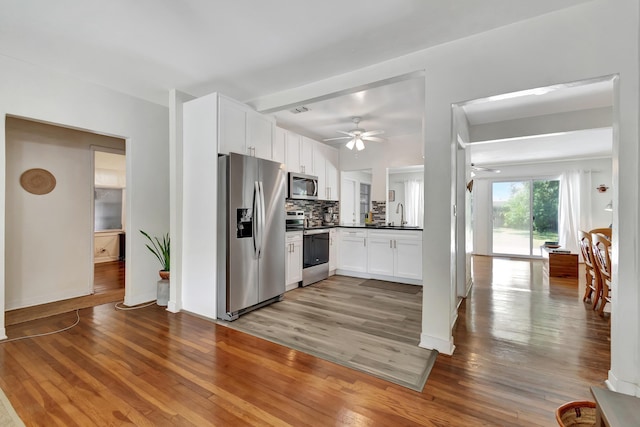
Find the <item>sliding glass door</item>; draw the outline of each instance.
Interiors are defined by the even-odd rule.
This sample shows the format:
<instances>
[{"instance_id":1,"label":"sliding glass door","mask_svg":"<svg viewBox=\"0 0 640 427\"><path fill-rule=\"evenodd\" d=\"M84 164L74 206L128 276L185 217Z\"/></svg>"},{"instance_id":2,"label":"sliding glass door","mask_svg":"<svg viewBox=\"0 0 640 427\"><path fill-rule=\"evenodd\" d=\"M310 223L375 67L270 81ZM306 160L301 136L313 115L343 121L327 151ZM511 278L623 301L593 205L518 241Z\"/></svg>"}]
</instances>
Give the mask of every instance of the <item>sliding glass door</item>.
<instances>
[{"instance_id":1,"label":"sliding glass door","mask_svg":"<svg viewBox=\"0 0 640 427\"><path fill-rule=\"evenodd\" d=\"M540 256L539 247L546 241L558 241L558 212L559 180L523 180L522 181L492 182L492 191L493 222L492 231L492 253L497 254L532 256Z\"/></svg>"}]
</instances>

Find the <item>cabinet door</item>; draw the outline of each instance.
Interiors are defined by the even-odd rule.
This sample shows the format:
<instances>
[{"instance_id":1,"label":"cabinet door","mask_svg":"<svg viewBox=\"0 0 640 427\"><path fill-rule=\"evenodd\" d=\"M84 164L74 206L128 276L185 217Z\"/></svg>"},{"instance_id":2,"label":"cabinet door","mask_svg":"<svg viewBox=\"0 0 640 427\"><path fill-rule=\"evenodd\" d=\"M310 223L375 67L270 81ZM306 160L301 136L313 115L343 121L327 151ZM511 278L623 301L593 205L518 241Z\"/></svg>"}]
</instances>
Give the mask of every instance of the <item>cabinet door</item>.
<instances>
[{"instance_id":1,"label":"cabinet door","mask_svg":"<svg viewBox=\"0 0 640 427\"><path fill-rule=\"evenodd\" d=\"M313 167L314 173L318 178L318 199L323 200L328 200L328 196L329 197L326 183L325 172L325 160L324 151L323 147L326 145L313 141Z\"/></svg>"},{"instance_id":2,"label":"cabinet door","mask_svg":"<svg viewBox=\"0 0 640 427\"><path fill-rule=\"evenodd\" d=\"M246 109L240 105L223 97L219 97L219 136L218 153L223 154L228 154L232 152L243 154L248 154L245 146L246 136Z\"/></svg>"},{"instance_id":3,"label":"cabinet door","mask_svg":"<svg viewBox=\"0 0 640 427\"><path fill-rule=\"evenodd\" d=\"M288 234L285 245L286 259L285 257L286 279L287 291L297 287L299 282L302 281L303 256L302 251L302 239L297 238L293 239Z\"/></svg>"},{"instance_id":4,"label":"cabinet door","mask_svg":"<svg viewBox=\"0 0 640 427\"><path fill-rule=\"evenodd\" d=\"M286 136L286 157L285 159L288 172L292 172L301 173L300 158L301 136L292 132L287 131Z\"/></svg>"},{"instance_id":5,"label":"cabinet door","mask_svg":"<svg viewBox=\"0 0 640 427\"><path fill-rule=\"evenodd\" d=\"M247 121L246 146L252 148L252 152L250 154L263 159L272 160L272 152L274 125L271 119L259 113L251 111L247 111Z\"/></svg>"},{"instance_id":6,"label":"cabinet door","mask_svg":"<svg viewBox=\"0 0 640 427\"><path fill-rule=\"evenodd\" d=\"M300 154L300 162L301 172L307 174L315 174L313 167L313 149L315 141L309 138L303 136L302 138Z\"/></svg>"},{"instance_id":7,"label":"cabinet door","mask_svg":"<svg viewBox=\"0 0 640 427\"><path fill-rule=\"evenodd\" d=\"M377 274L390 276L394 276L394 249L393 244L394 242L392 238L380 236L374 237L370 236L368 240L368 272L372 274Z\"/></svg>"},{"instance_id":8,"label":"cabinet door","mask_svg":"<svg viewBox=\"0 0 640 427\"><path fill-rule=\"evenodd\" d=\"M341 231L340 236L340 244L339 249L340 253L339 264L340 269L358 272L367 272L367 259L366 234L362 232L357 232Z\"/></svg>"},{"instance_id":9,"label":"cabinet door","mask_svg":"<svg viewBox=\"0 0 640 427\"><path fill-rule=\"evenodd\" d=\"M398 238L395 242L395 276L410 279L422 280L422 242L421 233L420 233L408 238Z\"/></svg>"},{"instance_id":10,"label":"cabinet door","mask_svg":"<svg viewBox=\"0 0 640 427\"><path fill-rule=\"evenodd\" d=\"M327 147L325 150L325 180L328 193L328 200L338 201L339 199L338 173L339 153L335 148Z\"/></svg>"},{"instance_id":11,"label":"cabinet door","mask_svg":"<svg viewBox=\"0 0 640 427\"><path fill-rule=\"evenodd\" d=\"M338 250L337 233L335 229L331 229L329 233L329 245L330 243L329 250L329 268L330 272L335 271L337 267Z\"/></svg>"},{"instance_id":12,"label":"cabinet door","mask_svg":"<svg viewBox=\"0 0 640 427\"><path fill-rule=\"evenodd\" d=\"M286 154L286 132L283 128L276 127L274 132L273 151L272 149L273 160L282 163L286 163L285 152Z\"/></svg>"}]
</instances>

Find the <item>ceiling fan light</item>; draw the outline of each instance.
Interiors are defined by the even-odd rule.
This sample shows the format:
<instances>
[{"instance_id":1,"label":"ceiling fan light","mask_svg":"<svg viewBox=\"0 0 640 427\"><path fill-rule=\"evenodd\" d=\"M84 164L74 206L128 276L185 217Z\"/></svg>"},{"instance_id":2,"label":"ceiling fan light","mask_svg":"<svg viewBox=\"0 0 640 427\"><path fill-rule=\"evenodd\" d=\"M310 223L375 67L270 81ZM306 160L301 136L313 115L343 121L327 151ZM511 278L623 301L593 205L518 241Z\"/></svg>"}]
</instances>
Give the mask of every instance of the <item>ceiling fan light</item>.
<instances>
[{"instance_id":1,"label":"ceiling fan light","mask_svg":"<svg viewBox=\"0 0 640 427\"><path fill-rule=\"evenodd\" d=\"M350 151L351 150L354 148L355 143L355 139L351 139L346 145L346 149L347 147Z\"/></svg>"},{"instance_id":2,"label":"ceiling fan light","mask_svg":"<svg viewBox=\"0 0 640 427\"><path fill-rule=\"evenodd\" d=\"M363 141L359 138L357 138L356 141L356 147L359 152L365 148Z\"/></svg>"}]
</instances>

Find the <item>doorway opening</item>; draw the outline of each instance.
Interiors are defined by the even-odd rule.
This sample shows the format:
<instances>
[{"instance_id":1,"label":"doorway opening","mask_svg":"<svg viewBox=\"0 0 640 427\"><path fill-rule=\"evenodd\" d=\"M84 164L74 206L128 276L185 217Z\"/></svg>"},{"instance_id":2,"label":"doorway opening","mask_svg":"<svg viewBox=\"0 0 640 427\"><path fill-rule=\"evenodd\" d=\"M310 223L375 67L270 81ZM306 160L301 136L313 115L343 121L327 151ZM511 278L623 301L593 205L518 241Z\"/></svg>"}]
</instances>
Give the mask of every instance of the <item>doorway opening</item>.
<instances>
[{"instance_id":1,"label":"doorway opening","mask_svg":"<svg viewBox=\"0 0 640 427\"><path fill-rule=\"evenodd\" d=\"M6 169L5 248L11 248L5 251L5 322L7 326L72 310L122 300L124 295L124 274L117 276L119 288L112 293L94 295L94 155L95 147L104 147L106 151L112 150L125 153L125 139L118 138L19 117L6 116ZM20 177L30 170L46 171L51 185L46 192L34 192L24 186Z\"/></svg>"},{"instance_id":2,"label":"doorway opening","mask_svg":"<svg viewBox=\"0 0 640 427\"><path fill-rule=\"evenodd\" d=\"M93 294L115 291L124 289L126 233L126 157L124 151L111 149L103 147L93 147L93 208L94 230L93 261L94 265Z\"/></svg>"},{"instance_id":3,"label":"doorway opening","mask_svg":"<svg viewBox=\"0 0 640 427\"><path fill-rule=\"evenodd\" d=\"M492 253L503 255L540 256L539 249L545 242L558 242L559 196L560 181L556 179L531 179L512 181L492 181Z\"/></svg>"}]
</instances>

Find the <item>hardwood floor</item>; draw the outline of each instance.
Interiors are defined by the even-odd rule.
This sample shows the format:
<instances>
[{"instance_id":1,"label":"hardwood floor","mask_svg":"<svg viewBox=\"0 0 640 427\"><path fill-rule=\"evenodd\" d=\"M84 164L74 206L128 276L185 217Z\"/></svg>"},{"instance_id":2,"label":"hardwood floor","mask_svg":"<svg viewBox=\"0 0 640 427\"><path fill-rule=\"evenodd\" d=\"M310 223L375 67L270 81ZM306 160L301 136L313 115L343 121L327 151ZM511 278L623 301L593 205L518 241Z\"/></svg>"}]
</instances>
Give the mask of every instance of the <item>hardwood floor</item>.
<instances>
[{"instance_id":1,"label":"hardwood floor","mask_svg":"<svg viewBox=\"0 0 640 427\"><path fill-rule=\"evenodd\" d=\"M95 264L94 269L94 294L15 310L5 312L5 325L9 326L33 320L73 311L77 309L91 307L107 303L121 301L124 299L124 287L125 261L115 261Z\"/></svg>"},{"instance_id":2,"label":"hardwood floor","mask_svg":"<svg viewBox=\"0 0 640 427\"><path fill-rule=\"evenodd\" d=\"M474 257L475 285L469 298L462 303L454 333L457 349L452 357L440 355L421 394L411 390L251 336L184 313L172 314L157 306L127 312L115 311L111 304L80 310L80 324L64 333L0 344L0 384L26 425L218 425L222 426L253 425L327 426L332 425L472 426L481 425L555 425L553 412L561 403L576 399L590 399L589 386L602 384L609 366L608 322L581 301L583 287L569 281L544 281L541 262ZM75 312L44 320L8 327L11 336L73 324Z\"/></svg>"}]
</instances>

